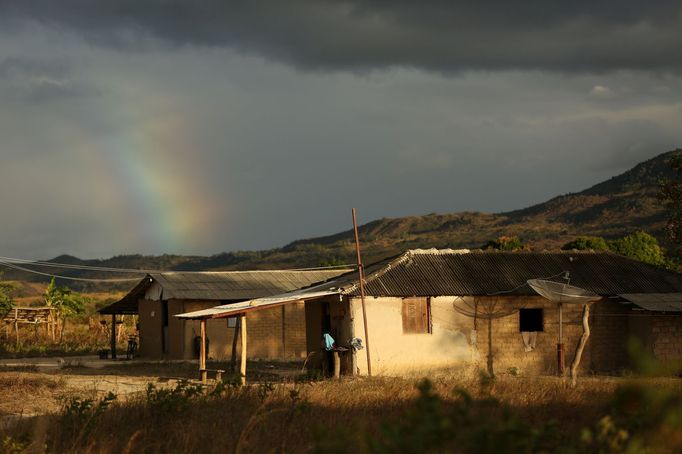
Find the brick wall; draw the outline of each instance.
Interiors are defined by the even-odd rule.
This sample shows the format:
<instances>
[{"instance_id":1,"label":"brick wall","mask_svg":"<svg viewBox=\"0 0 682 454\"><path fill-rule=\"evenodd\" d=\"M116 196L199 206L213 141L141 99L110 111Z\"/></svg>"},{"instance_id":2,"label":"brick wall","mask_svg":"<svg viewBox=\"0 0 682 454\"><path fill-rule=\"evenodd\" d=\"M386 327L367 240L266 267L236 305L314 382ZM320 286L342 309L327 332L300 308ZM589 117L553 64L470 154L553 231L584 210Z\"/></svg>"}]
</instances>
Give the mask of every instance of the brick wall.
<instances>
[{"instance_id":1,"label":"brick wall","mask_svg":"<svg viewBox=\"0 0 682 454\"><path fill-rule=\"evenodd\" d=\"M598 302L592 305L590 321L591 335L586 348L591 354L589 364L592 371L600 373L616 373L628 366L628 342L631 336L636 335L633 331L632 321L630 317L631 311L630 306L607 300Z\"/></svg>"},{"instance_id":2,"label":"brick wall","mask_svg":"<svg viewBox=\"0 0 682 454\"><path fill-rule=\"evenodd\" d=\"M247 355L249 359L288 359L305 358L306 352L305 312L303 303L292 304L248 313L247 318ZM228 328L226 319L216 319L207 321L207 336L209 340L209 359L227 359L231 356L232 342L234 334L234 328ZM199 321L189 320L185 322L185 358L194 358L193 345L193 339L199 332ZM185 303L185 311L188 312L211 307L215 304L208 302L193 301ZM240 354L240 342L237 341L237 353Z\"/></svg>"},{"instance_id":3,"label":"brick wall","mask_svg":"<svg viewBox=\"0 0 682 454\"><path fill-rule=\"evenodd\" d=\"M651 336L653 353L656 358L663 361L670 360L678 360L682 359L682 316L659 315L651 317Z\"/></svg>"},{"instance_id":4,"label":"brick wall","mask_svg":"<svg viewBox=\"0 0 682 454\"><path fill-rule=\"evenodd\" d=\"M557 374L557 348L559 327L558 306L541 297L484 297L479 299L479 306L482 312L493 303L498 305L494 313L504 312L504 308L508 308L507 312L514 310L512 314L492 320L492 341L493 365L495 373L505 373L513 368L523 374ZM563 339L565 354L565 366L569 367L573 359L577 343L582 333L582 305L564 305L563 314ZM520 308L534 308L543 309L543 331L537 333L536 348L529 352L525 352L523 339L519 327L519 312ZM477 320L477 343L480 354L479 362L482 368L486 366L488 351L488 320L483 317ZM588 347L583 354L581 365L582 371L589 369L592 353Z\"/></svg>"}]
</instances>

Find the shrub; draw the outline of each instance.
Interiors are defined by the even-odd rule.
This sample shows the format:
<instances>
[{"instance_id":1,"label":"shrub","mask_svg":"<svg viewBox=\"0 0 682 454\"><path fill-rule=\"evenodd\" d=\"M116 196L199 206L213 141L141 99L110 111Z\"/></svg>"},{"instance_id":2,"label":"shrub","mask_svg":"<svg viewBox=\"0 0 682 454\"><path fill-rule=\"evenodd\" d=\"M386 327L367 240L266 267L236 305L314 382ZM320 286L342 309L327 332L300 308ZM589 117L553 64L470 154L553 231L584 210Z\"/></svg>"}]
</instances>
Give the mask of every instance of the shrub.
<instances>
[{"instance_id":1,"label":"shrub","mask_svg":"<svg viewBox=\"0 0 682 454\"><path fill-rule=\"evenodd\" d=\"M609 250L609 246L604 238L600 237L581 236L572 241L565 244L560 248L563 250L594 250L596 251Z\"/></svg>"}]
</instances>

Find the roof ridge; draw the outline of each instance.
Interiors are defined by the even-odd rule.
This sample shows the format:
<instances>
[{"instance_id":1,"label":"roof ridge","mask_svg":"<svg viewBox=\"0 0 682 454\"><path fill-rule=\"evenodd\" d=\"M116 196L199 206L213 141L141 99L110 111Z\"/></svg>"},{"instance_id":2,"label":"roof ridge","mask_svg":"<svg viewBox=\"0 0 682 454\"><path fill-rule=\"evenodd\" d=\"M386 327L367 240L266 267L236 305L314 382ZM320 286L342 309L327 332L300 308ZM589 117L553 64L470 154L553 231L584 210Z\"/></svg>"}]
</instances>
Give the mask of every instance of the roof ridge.
<instances>
[{"instance_id":1,"label":"roof ridge","mask_svg":"<svg viewBox=\"0 0 682 454\"><path fill-rule=\"evenodd\" d=\"M458 249L446 248L442 249L436 248L428 248L426 249L418 248L416 249L411 249L406 251L405 254L412 254L416 255L423 254L439 255L452 254L462 254L469 253L472 251L469 249L464 249L466 248Z\"/></svg>"},{"instance_id":2,"label":"roof ridge","mask_svg":"<svg viewBox=\"0 0 682 454\"><path fill-rule=\"evenodd\" d=\"M352 267L347 268L323 269L318 269L296 270L297 269L283 270L280 269L276 270L224 270L202 271L188 271L178 270L149 273L147 274L151 275L178 274L228 274L251 273L275 273L279 272L296 273L334 272L347 270L352 271Z\"/></svg>"}]
</instances>

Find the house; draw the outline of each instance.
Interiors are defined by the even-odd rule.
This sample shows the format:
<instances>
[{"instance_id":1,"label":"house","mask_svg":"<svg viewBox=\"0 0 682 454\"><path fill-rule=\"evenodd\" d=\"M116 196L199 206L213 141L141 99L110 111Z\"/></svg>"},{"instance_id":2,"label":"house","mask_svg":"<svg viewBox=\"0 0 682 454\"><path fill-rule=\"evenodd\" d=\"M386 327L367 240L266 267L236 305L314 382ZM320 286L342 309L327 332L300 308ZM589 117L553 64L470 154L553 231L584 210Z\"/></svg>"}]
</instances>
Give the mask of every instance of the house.
<instances>
[{"instance_id":1,"label":"house","mask_svg":"<svg viewBox=\"0 0 682 454\"><path fill-rule=\"evenodd\" d=\"M607 252L498 252L430 249L409 251L365 268L365 318L357 272L350 272L309 288L274 296L182 314L177 318L204 321L238 316L256 320L260 311L304 303L305 310L305 336L310 367L318 366L330 354L321 351L320 342L324 333L330 334L338 347L348 347L348 351L340 351L341 374L367 374L370 366L372 374L398 375L467 366L488 367L498 372L511 371L532 374L552 374L558 372L557 341L560 328L558 306L534 292L525 282L530 279L543 278L572 284L597 294L600 300L592 304L590 319L592 333L581 363L581 369L597 372L617 371L628 366L627 344L630 338L636 338L660 360L682 358L682 281L679 274ZM562 329L566 364L570 364L581 333L582 304L564 304ZM352 338L361 338L367 348L356 351L350 347Z\"/></svg>"},{"instance_id":2,"label":"house","mask_svg":"<svg viewBox=\"0 0 682 454\"><path fill-rule=\"evenodd\" d=\"M189 359L199 357L199 346L195 339L199 334L199 322L186 321L173 316L178 314L287 292L335 277L349 269L331 270L300 270L234 271L206 272L169 272L148 274L126 295L118 301L98 311L104 315L111 315L114 320L118 314L139 314L139 353L142 357L154 359ZM253 358L270 359L289 359L305 357L306 352L305 335L305 311L302 303L262 311L252 317L251 354ZM235 326L234 319L212 321L207 325L208 357L214 359L225 359L231 356Z\"/></svg>"}]
</instances>

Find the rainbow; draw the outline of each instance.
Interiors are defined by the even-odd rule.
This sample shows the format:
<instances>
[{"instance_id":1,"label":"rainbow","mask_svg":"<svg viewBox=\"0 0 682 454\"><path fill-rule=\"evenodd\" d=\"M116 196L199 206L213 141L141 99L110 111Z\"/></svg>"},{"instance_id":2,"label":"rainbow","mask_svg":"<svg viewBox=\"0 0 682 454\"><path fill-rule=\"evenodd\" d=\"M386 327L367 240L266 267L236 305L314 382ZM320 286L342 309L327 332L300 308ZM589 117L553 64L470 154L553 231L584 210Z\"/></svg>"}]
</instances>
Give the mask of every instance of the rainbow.
<instances>
[{"instance_id":1,"label":"rainbow","mask_svg":"<svg viewBox=\"0 0 682 454\"><path fill-rule=\"evenodd\" d=\"M83 145L87 150L88 157L92 159L101 184L107 187L107 202L111 203L116 216L122 219L115 224L121 225L119 240L130 247L130 251L144 251L156 253L190 253L205 252L220 226L216 226L217 202L221 210L225 210L225 200L216 201L213 193L207 188L193 162L191 140L184 122L177 116L155 118L133 128L127 129L124 134L95 142L89 141Z\"/></svg>"}]
</instances>

